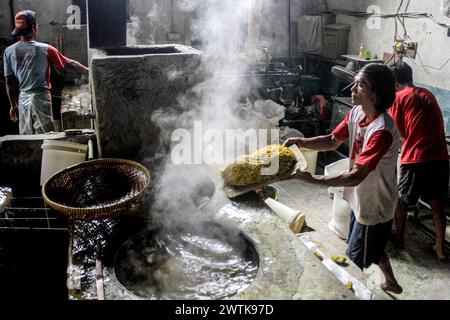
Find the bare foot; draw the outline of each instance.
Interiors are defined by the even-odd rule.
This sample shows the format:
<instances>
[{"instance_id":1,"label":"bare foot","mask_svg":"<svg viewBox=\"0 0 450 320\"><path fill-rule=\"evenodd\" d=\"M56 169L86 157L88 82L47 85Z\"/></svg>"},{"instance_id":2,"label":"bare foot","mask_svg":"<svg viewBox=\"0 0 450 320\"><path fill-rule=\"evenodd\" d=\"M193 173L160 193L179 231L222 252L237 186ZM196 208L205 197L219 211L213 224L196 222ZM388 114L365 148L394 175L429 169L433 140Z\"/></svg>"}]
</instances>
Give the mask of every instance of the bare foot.
<instances>
[{"instance_id":1,"label":"bare foot","mask_svg":"<svg viewBox=\"0 0 450 320\"><path fill-rule=\"evenodd\" d=\"M391 292L395 294L401 294L403 291L402 287L397 284L394 284L386 282L386 283L381 284L380 287L382 290Z\"/></svg>"},{"instance_id":2,"label":"bare foot","mask_svg":"<svg viewBox=\"0 0 450 320\"><path fill-rule=\"evenodd\" d=\"M442 261L446 260L447 258L443 251L444 250L437 250L437 246L435 245L432 247L438 259Z\"/></svg>"}]
</instances>

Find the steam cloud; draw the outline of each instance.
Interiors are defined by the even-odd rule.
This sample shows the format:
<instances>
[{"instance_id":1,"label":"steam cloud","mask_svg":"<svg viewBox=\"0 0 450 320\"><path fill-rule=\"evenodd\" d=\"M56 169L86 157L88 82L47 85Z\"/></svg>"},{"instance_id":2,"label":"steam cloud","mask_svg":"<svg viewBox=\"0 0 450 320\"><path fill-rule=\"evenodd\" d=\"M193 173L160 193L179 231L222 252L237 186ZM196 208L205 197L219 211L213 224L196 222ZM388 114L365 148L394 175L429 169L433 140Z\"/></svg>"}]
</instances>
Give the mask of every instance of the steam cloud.
<instances>
[{"instance_id":1,"label":"steam cloud","mask_svg":"<svg viewBox=\"0 0 450 320\"><path fill-rule=\"evenodd\" d=\"M213 129L221 132L225 138L228 129L239 129L243 131L254 128L261 128L261 123L248 116L244 106L249 106L245 99L250 93L249 72L251 65L255 63L260 50L257 40L258 33L248 35L251 28L260 29L258 25L249 25L249 15L254 9L256 14L261 13L263 2L266 6L272 0L194 0L181 0L175 2L178 8L192 14L192 38L196 41L196 46L202 53L201 73L204 80L186 93L180 93L178 99L182 114L166 108L154 111L151 119L162 131L159 138L163 140L172 134L174 128L182 128L193 131L194 121L201 121L204 130ZM176 221L181 223L192 221L192 216L205 197L210 197L211 184L205 176L218 175L218 167L207 167L200 165L188 165L180 167L172 163L169 154L158 168L153 167L155 179L153 192L155 197L151 212L154 222L167 226ZM254 151L258 146L250 143L251 151L247 141L230 141L226 138L225 144L231 143L241 148L231 155L224 152L223 164L242 153ZM203 159L217 157L213 144L203 141ZM168 70L168 80L173 79L179 75L172 70ZM262 23L261 18L250 23ZM234 137L238 140L246 137ZM210 174L207 170L214 170Z\"/></svg>"}]
</instances>

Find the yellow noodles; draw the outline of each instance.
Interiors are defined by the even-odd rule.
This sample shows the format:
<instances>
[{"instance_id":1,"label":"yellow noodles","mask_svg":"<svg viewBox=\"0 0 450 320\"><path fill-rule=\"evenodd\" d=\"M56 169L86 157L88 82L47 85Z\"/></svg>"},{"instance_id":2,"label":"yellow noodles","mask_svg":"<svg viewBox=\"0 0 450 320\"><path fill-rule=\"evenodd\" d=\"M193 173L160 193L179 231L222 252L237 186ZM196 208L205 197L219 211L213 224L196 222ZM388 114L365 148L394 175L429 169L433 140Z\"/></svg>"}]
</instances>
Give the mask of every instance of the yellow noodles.
<instances>
[{"instance_id":1,"label":"yellow noodles","mask_svg":"<svg viewBox=\"0 0 450 320\"><path fill-rule=\"evenodd\" d=\"M296 161L296 156L289 148L278 145L270 145L256 151L249 155L244 155L239 157L232 163L227 166L222 172L225 182L230 185L241 186L246 186L265 182L277 177L290 173L294 168ZM272 175L265 175L261 174L261 168L269 168L274 163L271 161L279 159L279 168L278 172Z\"/></svg>"}]
</instances>

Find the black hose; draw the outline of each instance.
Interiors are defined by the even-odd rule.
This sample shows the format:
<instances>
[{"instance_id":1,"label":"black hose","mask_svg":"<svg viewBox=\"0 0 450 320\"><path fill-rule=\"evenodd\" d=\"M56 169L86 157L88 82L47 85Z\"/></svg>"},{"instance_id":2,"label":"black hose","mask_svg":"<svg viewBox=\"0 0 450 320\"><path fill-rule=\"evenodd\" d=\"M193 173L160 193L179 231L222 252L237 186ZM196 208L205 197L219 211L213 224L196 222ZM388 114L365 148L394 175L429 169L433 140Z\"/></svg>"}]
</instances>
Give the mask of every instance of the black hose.
<instances>
[{"instance_id":1,"label":"black hose","mask_svg":"<svg viewBox=\"0 0 450 320\"><path fill-rule=\"evenodd\" d=\"M288 46L289 64L289 68L292 68L292 63L291 46L291 0L289 0L288 3L288 41Z\"/></svg>"},{"instance_id":2,"label":"black hose","mask_svg":"<svg viewBox=\"0 0 450 320\"><path fill-rule=\"evenodd\" d=\"M9 0L10 10L11 20L13 28L15 27L15 14L13 4L13 0Z\"/></svg>"}]
</instances>

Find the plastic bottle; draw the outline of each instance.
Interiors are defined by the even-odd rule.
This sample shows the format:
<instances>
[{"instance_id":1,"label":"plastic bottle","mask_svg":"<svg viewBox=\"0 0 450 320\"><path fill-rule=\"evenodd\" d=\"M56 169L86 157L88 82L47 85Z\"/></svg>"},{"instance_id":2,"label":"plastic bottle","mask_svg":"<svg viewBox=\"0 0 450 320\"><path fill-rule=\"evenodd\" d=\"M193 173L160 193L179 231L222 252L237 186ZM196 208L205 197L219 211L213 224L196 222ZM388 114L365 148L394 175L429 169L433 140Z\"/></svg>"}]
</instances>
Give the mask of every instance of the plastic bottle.
<instances>
[{"instance_id":1,"label":"plastic bottle","mask_svg":"<svg viewBox=\"0 0 450 320\"><path fill-rule=\"evenodd\" d=\"M365 58L365 44L361 44L360 47L358 56L360 57L358 58Z\"/></svg>"}]
</instances>

